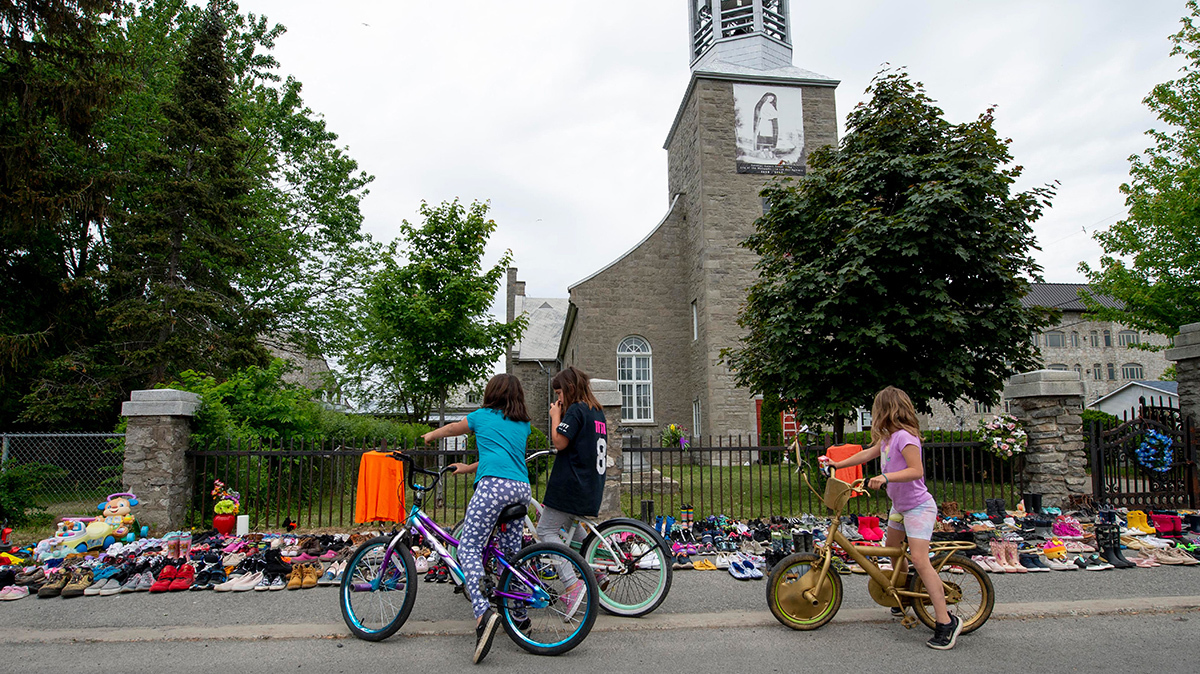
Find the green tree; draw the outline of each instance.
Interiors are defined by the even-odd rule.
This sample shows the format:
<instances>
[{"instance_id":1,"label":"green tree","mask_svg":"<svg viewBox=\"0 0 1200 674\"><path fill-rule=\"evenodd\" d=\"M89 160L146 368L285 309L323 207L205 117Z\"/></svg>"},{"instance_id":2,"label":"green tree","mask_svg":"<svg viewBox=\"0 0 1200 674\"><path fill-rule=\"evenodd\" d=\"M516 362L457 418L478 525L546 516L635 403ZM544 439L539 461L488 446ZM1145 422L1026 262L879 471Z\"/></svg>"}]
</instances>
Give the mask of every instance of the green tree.
<instances>
[{"instance_id":1,"label":"green tree","mask_svg":"<svg viewBox=\"0 0 1200 674\"><path fill-rule=\"evenodd\" d=\"M885 71L875 78L868 92L870 99L851 111L840 147L825 147L809 155L809 172L801 181L770 184L762 193L771 204L744 245L757 254L759 279L751 288L739 322L746 331L739 348L723 353L740 386L775 395L806 424L833 424L840 440L842 422L857 407L870 405L874 393L891 384L906 390L920 410L929 410L929 401L995 401L1006 377L1035 366L1039 357L1028 336L1050 323L1052 316L1047 310L1022 307L1021 299L1040 270L1029 253L1035 246L1031 226L1054 193L1051 186L1014 194L1010 187L1021 171L994 130L991 109L971 123L951 124L907 73Z\"/></svg>"},{"instance_id":2,"label":"green tree","mask_svg":"<svg viewBox=\"0 0 1200 674\"><path fill-rule=\"evenodd\" d=\"M481 381L508 347L519 339L525 322L499 323L488 313L512 256L508 251L494 267L484 270L482 260L488 238L495 231L496 223L487 217L488 204L475 202L466 208L456 200L434 207L421 203L420 212L425 222L419 227L402 222L402 240L393 241L380 267L366 276L364 291L348 309L339 355L344 369L351 374L348 383L368 406L406 412L412 422L426 421L436 405L442 409L449 391Z\"/></svg>"},{"instance_id":3,"label":"green tree","mask_svg":"<svg viewBox=\"0 0 1200 674\"><path fill-rule=\"evenodd\" d=\"M1130 181L1119 188L1125 196L1129 217L1094 235L1104 251L1097 269L1084 262L1079 266L1096 292L1120 300L1121 308L1108 307L1083 291L1082 298L1093 317L1173 337L1181 325L1200 321L1200 29L1196 24L1200 8L1195 0L1188 0L1189 15L1181 19L1182 28L1172 36L1171 56L1185 57L1179 78L1157 85L1144 102L1168 128L1164 130L1152 129L1147 133L1155 143L1142 154L1130 156Z\"/></svg>"}]
</instances>

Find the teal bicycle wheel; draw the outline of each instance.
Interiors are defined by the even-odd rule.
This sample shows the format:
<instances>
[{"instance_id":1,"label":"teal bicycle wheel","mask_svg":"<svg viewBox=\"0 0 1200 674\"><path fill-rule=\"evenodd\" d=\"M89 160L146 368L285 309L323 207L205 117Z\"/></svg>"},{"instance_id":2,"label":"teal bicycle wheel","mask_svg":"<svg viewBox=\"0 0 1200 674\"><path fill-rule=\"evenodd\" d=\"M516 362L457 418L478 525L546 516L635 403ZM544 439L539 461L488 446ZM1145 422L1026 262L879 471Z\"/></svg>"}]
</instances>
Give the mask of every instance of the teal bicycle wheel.
<instances>
[{"instance_id":1,"label":"teal bicycle wheel","mask_svg":"<svg viewBox=\"0 0 1200 674\"><path fill-rule=\"evenodd\" d=\"M576 648L589 634L600 608L599 594L594 574L579 554L561 545L552 543L538 543L522 549L512 562L512 566L534 580L529 585L510 569L505 569L498 580L498 591L507 593L535 595L532 601L497 598L495 602L504 628L513 641L528 652L541 655L557 655Z\"/></svg>"},{"instance_id":2,"label":"teal bicycle wheel","mask_svg":"<svg viewBox=\"0 0 1200 674\"><path fill-rule=\"evenodd\" d=\"M415 602L417 588L415 562L407 545L402 540L388 555L387 548L393 537L380 536L363 543L349 559L340 587L340 606L344 620L355 637L369 641L380 641L394 634L407 620Z\"/></svg>"}]
</instances>

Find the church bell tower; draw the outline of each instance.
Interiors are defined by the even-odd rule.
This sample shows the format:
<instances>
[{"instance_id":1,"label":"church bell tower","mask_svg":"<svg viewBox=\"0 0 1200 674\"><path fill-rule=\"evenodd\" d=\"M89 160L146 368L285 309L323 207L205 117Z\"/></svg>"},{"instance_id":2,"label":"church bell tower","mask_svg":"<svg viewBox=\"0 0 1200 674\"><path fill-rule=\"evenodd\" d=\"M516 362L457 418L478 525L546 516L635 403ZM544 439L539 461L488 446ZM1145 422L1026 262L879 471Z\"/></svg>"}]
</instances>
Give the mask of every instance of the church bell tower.
<instances>
[{"instance_id":1,"label":"church bell tower","mask_svg":"<svg viewBox=\"0 0 1200 674\"><path fill-rule=\"evenodd\" d=\"M757 70L771 70L792 65L792 51L787 2L783 0L689 0L691 8L691 66L693 70L709 70L716 62Z\"/></svg>"}]
</instances>

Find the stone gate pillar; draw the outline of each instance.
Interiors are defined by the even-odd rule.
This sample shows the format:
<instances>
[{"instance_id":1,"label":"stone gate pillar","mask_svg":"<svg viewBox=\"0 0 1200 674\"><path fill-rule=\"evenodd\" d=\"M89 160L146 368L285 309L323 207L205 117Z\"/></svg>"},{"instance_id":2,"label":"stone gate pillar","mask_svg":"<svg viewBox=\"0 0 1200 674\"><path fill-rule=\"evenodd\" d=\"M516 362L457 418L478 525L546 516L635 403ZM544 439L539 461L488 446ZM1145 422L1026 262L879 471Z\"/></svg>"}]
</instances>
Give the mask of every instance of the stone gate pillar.
<instances>
[{"instance_id":1,"label":"stone gate pillar","mask_svg":"<svg viewBox=\"0 0 1200 674\"><path fill-rule=\"evenodd\" d=\"M1200 423L1200 323L1192 323L1180 327L1179 332L1174 339L1174 347L1165 351L1165 358L1176 362L1176 380L1178 384L1179 405L1184 416L1190 416Z\"/></svg>"},{"instance_id":2,"label":"stone gate pillar","mask_svg":"<svg viewBox=\"0 0 1200 674\"><path fill-rule=\"evenodd\" d=\"M602 406L607 423L608 438L607 453L608 454L604 493L599 518L601 520L625 516L621 503L621 482L623 466L622 439L617 429L620 425L621 416L621 397L615 380L593 379L591 385L594 393Z\"/></svg>"},{"instance_id":3,"label":"stone gate pillar","mask_svg":"<svg viewBox=\"0 0 1200 674\"><path fill-rule=\"evenodd\" d=\"M191 477L185 455L191 435L191 421L202 400L197 394L172 389L132 391L131 400L122 404L122 415L128 418L125 441L123 482L126 488L138 497L140 504L134 511L140 523L149 526L157 534L183 527L191 495Z\"/></svg>"},{"instance_id":4,"label":"stone gate pillar","mask_svg":"<svg viewBox=\"0 0 1200 674\"><path fill-rule=\"evenodd\" d=\"M1086 459L1082 431L1082 418L1085 390L1079 374L1073 371L1039 370L1011 377L1003 392L1004 398L1011 401L1011 413L1020 420L1028 434L1028 445L1023 475L1024 491L1042 494L1044 506L1065 507L1069 496L1087 494L1092 491L1086 472Z\"/></svg>"}]
</instances>

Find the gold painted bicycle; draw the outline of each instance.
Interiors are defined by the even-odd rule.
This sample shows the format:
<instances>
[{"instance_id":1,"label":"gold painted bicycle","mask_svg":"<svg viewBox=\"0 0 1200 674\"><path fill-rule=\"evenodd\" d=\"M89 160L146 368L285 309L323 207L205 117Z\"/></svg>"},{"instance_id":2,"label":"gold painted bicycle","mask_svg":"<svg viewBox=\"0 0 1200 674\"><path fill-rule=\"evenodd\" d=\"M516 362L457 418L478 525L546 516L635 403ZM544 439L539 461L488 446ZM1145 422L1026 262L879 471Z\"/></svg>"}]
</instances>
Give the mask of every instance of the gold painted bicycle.
<instances>
[{"instance_id":1,"label":"gold painted bicycle","mask_svg":"<svg viewBox=\"0 0 1200 674\"><path fill-rule=\"evenodd\" d=\"M814 630L828 623L839 610L843 597L842 579L831 567L834 542L869 575L868 590L873 600L882 606L901 608L905 614L902 624L911 629L918 621L933 629L937 620L919 574L903 572L906 567L912 568L907 543L900 547L855 545L845 538L836 524L849 498L857 494L866 494L862 479L849 483L836 479L830 473L822 496L802 473L803 481L833 513L832 522L823 545L814 553L796 553L782 560L771 571L766 587L767 601L772 614L785 626L798 630ZM948 610L963 621L963 634L976 630L987 621L994 607L994 591L991 581L980 567L961 552L976 547L971 541L931 542L930 553L934 568L943 582ZM886 573L871 558L903 558L906 563L896 565ZM910 607L915 617L907 615Z\"/></svg>"}]
</instances>

